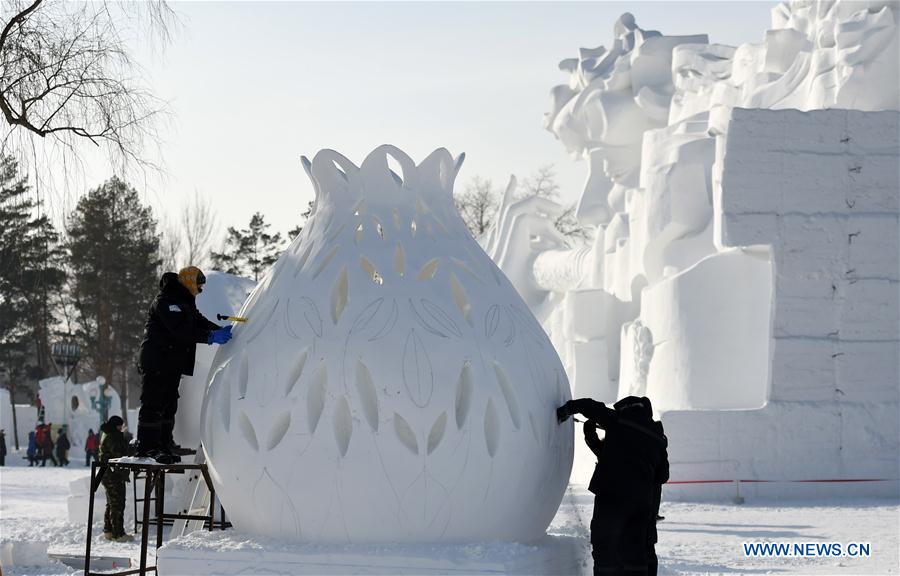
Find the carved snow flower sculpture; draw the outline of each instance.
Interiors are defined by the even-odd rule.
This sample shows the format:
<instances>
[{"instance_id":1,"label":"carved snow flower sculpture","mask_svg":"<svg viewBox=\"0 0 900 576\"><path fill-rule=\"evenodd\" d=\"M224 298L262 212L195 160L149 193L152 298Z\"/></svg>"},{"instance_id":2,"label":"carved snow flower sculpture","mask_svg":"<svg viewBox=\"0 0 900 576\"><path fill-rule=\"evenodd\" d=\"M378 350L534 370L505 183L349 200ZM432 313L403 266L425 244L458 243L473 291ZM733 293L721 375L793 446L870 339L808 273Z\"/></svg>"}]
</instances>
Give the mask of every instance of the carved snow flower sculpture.
<instances>
[{"instance_id":1,"label":"carved snow flower sculpture","mask_svg":"<svg viewBox=\"0 0 900 576\"><path fill-rule=\"evenodd\" d=\"M440 148L417 166L398 148L383 145L371 153L359 168L333 150L323 150L304 164L317 192L313 217L248 299L241 313L250 321L235 327L233 341L219 349L203 408L203 442L215 486L232 521L244 531L320 543L527 541L540 537L555 514L568 481L572 458L572 424L556 425L554 409L571 397L563 368L549 340L511 284L474 241L452 204L452 186L461 162ZM390 170L389 156L400 169Z\"/></svg>"}]
</instances>

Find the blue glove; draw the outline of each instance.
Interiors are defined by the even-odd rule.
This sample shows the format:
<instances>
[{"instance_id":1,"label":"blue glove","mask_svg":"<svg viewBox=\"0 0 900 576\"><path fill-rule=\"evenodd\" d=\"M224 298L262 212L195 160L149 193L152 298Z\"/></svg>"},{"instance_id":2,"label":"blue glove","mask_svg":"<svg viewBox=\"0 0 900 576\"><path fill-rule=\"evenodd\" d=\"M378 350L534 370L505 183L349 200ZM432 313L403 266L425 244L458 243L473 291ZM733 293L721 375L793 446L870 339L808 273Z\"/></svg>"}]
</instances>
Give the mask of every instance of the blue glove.
<instances>
[{"instance_id":1,"label":"blue glove","mask_svg":"<svg viewBox=\"0 0 900 576\"><path fill-rule=\"evenodd\" d=\"M229 325L224 328L216 330L210 332L208 339L208 344L224 344L228 342L232 337L231 331L233 327Z\"/></svg>"}]
</instances>

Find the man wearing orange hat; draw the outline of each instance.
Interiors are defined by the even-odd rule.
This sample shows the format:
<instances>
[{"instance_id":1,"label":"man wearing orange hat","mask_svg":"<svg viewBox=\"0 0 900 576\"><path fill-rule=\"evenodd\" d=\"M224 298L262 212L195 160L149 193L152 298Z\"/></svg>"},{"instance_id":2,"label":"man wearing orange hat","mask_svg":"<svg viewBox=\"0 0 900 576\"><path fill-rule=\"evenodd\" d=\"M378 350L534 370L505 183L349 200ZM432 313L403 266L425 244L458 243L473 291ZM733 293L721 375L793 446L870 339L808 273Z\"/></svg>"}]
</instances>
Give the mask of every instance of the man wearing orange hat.
<instances>
[{"instance_id":1,"label":"man wearing orange hat","mask_svg":"<svg viewBox=\"0 0 900 576\"><path fill-rule=\"evenodd\" d=\"M231 326L221 327L205 318L197 309L195 298L202 290L206 280L202 270L191 265L177 273L165 272L160 279L160 290L150 307L145 328L145 335L140 348L139 368L142 378L141 406L138 419L137 442L137 456L149 457L166 464L180 461L179 450L172 437L179 395L178 391L181 375L192 375L197 344L226 344L231 338Z\"/></svg>"}]
</instances>

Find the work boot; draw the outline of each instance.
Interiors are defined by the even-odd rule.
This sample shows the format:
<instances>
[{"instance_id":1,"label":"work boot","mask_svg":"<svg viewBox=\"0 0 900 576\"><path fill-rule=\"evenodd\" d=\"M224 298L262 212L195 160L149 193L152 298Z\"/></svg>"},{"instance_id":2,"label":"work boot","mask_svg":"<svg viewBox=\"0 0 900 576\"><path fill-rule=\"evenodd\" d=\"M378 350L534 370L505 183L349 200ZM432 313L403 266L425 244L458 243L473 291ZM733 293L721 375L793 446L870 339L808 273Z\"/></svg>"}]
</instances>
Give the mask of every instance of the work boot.
<instances>
[{"instance_id":1,"label":"work boot","mask_svg":"<svg viewBox=\"0 0 900 576\"><path fill-rule=\"evenodd\" d=\"M107 540L114 540L114 537L112 532L110 531L104 531L103 533L103 537Z\"/></svg>"},{"instance_id":2,"label":"work boot","mask_svg":"<svg viewBox=\"0 0 900 576\"><path fill-rule=\"evenodd\" d=\"M151 452L158 451L161 447L161 422L139 422L138 425L135 455L138 457L152 457Z\"/></svg>"},{"instance_id":3,"label":"work boot","mask_svg":"<svg viewBox=\"0 0 900 576\"><path fill-rule=\"evenodd\" d=\"M164 450L174 455L178 456L182 456L195 455L197 452L197 450L183 447L173 442L165 446Z\"/></svg>"},{"instance_id":4,"label":"work boot","mask_svg":"<svg viewBox=\"0 0 900 576\"><path fill-rule=\"evenodd\" d=\"M113 538L114 541L119 542L130 542L134 540L134 536L130 534L124 533L126 534L123 534Z\"/></svg>"},{"instance_id":5,"label":"work boot","mask_svg":"<svg viewBox=\"0 0 900 576\"><path fill-rule=\"evenodd\" d=\"M182 460L179 456L172 454L162 450L157 449L152 451L148 453L147 457L151 458L160 464L173 464L178 463Z\"/></svg>"}]
</instances>

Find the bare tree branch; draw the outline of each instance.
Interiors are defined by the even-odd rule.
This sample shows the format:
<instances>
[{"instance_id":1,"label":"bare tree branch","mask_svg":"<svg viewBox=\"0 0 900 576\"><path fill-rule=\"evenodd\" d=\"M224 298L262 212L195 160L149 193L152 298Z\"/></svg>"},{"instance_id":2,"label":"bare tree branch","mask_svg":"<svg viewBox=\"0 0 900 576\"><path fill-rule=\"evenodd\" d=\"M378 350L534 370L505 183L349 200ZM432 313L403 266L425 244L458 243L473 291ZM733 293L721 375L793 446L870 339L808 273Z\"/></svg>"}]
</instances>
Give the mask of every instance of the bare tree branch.
<instances>
[{"instance_id":1,"label":"bare tree branch","mask_svg":"<svg viewBox=\"0 0 900 576\"><path fill-rule=\"evenodd\" d=\"M460 215L474 237L478 238L490 227L499 197L499 193L494 189L490 179L484 179L476 174L467 184L463 191L454 195L454 203Z\"/></svg>"},{"instance_id":2,"label":"bare tree branch","mask_svg":"<svg viewBox=\"0 0 900 576\"><path fill-rule=\"evenodd\" d=\"M185 241L184 251L185 265L193 265L203 268L208 261L214 233L216 229L216 216L211 203L207 197L201 196L199 192L195 191L192 201L185 206L181 216L181 223Z\"/></svg>"},{"instance_id":3,"label":"bare tree branch","mask_svg":"<svg viewBox=\"0 0 900 576\"><path fill-rule=\"evenodd\" d=\"M152 0L144 2L69 2L65 0L5 0L0 8L0 118L0 152L11 154L40 178L40 171L50 171L31 150L40 149L50 156L60 155L66 167L79 164L79 142L89 142L103 149L118 170L124 172L133 167L158 170L147 151L148 145L159 142L155 124L167 114L165 104L145 89L137 79L138 67L131 57L126 35L132 25L168 43L173 14L165 0Z\"/></svg>"}]
</instances>

